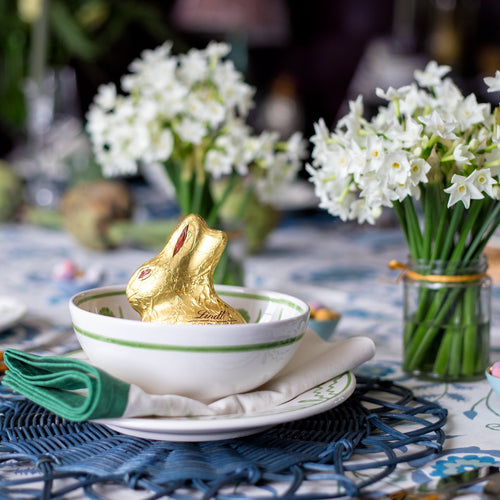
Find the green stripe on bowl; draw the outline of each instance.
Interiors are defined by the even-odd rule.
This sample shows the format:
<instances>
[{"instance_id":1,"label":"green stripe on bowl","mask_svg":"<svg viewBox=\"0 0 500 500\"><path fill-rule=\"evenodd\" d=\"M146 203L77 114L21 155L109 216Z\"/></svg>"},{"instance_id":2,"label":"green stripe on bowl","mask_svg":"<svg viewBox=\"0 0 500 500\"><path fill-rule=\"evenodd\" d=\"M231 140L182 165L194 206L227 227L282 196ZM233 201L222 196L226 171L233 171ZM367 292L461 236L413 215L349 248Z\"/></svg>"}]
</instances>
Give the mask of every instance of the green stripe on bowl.
<instances>
[{"instance_id":1,"label":"green stripe on bowl","mask_svg":"<svg viewBox=\"0 0 500 500\"><path fill-rule=\"evenodd\" d=\"M122 291L109 292L96 294L97 295L88 295L90 296L83 297L77 302L75 302L75 305L79 306L82 304L91 300L109 297L115 296L126 295L126 293L123 289Z\"/></svg>"},{"instance_id":2,"label":"green stripe on bowl","mask_svg":"<svg viewBox=\"0 0 500 500\"><path fill-rule=\"evenodd\" d=\"M111 338L106 336L86 331L73 324L75 331L84 336L97 340L113 344L130 347L145 348L143 349L185 352L214 353L229 353L268 350L287 346L296 343L304 336L305 332L297 336L290 338L278 341L254 344L231 345L211 346L189 346L164 344L146 343L128 340Z\"/></svg>"},{"instance_id":3,"label":"green stripe on bowl","mask_svg":"<svg viewBox=\"0 0 500 500\"><path fill-rule=\"evenodd\" d=\"M305 312L305 310L299 305L290 300L283 298L270 297L263 295L255 294L240 292L221 291L217 293L222 297L226 296L231 297L241 297L241 298L257 300L275 303L288 306L289 307L300 312Z\"/></svg>"}]
</instances>

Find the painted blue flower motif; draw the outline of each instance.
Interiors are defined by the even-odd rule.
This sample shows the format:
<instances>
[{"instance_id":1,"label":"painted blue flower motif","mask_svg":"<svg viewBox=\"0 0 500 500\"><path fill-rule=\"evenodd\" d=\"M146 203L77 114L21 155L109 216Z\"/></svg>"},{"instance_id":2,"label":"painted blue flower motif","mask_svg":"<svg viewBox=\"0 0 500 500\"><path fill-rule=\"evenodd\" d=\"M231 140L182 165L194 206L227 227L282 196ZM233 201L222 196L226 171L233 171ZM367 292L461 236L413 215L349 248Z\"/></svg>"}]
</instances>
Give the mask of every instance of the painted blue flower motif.
<instances>
[{"instance_id":1,"label":"painted blue flower motif","mask_svg":"<svg viewBox=\"0 0 500 500\"><path fill-rule=\"evenodd\" d=\"M498 463L493 457L473 455L467 455L465 456L451 456L444 460L439 460L432 466L433 470L430 474L432 476L442 477L467 471L489 464L494 465Z\"/></svg>"},{"instance_id":2,"label":"painted blue flower motif","mask_svg":"<svg viewBox=\"0 0 500 500\"><path fill-rule=\"evenodd\" d=\"M395 371L393 368L382 364L375 363L371 364L365 364L360 367L356 369L355 374L360 376L373 377L384 377L394 373Z\"/></svg>"},{"instance_id":3,"label":"painted blue flower motif","mask_svg":"<svg viewBox=\"0 0 500 500\"><path fill-rule=\"evenodd\" d=\"M478 415L476 411L472 410L468 410L468 411L463 412L464 416L465 416L471 420L472 420Z\"/></svg>"},{"instance_id":4,"label":"painted blue flower motif","mask_svg":"<svg viewBox=\"0 0 500 500\"><path fill-rule=\"evenodd\" d=\"M465 397L462 395L458 393L450 392L448 392L447 395L450 399L457 401L465 401Z\"/></svg>"}]
</instances>

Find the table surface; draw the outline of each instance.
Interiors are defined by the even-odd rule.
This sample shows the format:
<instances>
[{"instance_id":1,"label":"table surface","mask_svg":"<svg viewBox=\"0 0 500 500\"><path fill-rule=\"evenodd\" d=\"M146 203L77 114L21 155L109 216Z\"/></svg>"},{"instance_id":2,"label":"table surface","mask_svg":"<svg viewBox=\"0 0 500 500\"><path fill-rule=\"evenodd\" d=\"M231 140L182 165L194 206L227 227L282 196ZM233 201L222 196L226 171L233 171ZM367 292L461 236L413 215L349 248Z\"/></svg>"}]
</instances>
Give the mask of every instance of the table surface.
<instances>
[{"instance_id":1,"label":"table surface","mask_svg":"<svg viewBox=\"0 0 500 500\"><path fill-rule=\"evenodd\" d=\"M388 269L387 264L391 259L406 260L406 250L400 231L393 227L368 227L342 224L318 215L305 217L286 217L281 225L270 236L263 251L247 258L245 266L246 284L251 287L270 289L287 292L309 301L321 301L342 314L334 340L363 334L374 339L377 349L375 357L355 372L363 375L384 377L410 388L419 396L439 403L449 411L444 449L440 456L417 468L403 463L377 488L388 491L484 465L500 465L500 399L491 390L486 380L457 384L429 382L410 378L401 372L402 285L395 282L398 273ZM136 268L157 253L156 250L124 247L105 252L97 252L81 247L68 233L28 225L0 224L0 295L17 299L27 306L27 315L13 327L0 332L0 348L13 347L41 353L62 353L80 349L72 330L68 307L69 292L60 288L52 278L52 269L65 259L72 259L82 270L95 265L104 271L103 285L125 283ZM500 306L500 287L494 284L492 297L491 360L500 359Z\"/></svg>"}]
</instances>

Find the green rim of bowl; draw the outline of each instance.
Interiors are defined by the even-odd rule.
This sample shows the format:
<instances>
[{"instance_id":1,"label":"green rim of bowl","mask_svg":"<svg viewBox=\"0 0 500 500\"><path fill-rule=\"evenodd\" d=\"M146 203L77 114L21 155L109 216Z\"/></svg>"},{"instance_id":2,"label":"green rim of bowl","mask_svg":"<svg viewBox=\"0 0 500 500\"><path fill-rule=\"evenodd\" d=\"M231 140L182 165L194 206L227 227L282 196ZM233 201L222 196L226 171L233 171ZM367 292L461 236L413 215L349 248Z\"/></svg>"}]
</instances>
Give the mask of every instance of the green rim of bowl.
<instances>
[{"instance_id":1,"label":"green rim of bowl","mask_svg":"<svg viewBox=\"0 0 500 500\"><path fill-rule=\"evenodd\" d=\"M304 313L305 311L300 305L295 303L292 301L285 298L273 297L257 294L242 292L218 291L218 295L222 297L240 297L246 299L252 299L266 302L270 302L285 305L299 312ZM126 295L125 290L119 290L121 291L106 292L85 296L74 302L78 307L82 304L91 300L115 296Z\"/></svg>"}]
</instances>

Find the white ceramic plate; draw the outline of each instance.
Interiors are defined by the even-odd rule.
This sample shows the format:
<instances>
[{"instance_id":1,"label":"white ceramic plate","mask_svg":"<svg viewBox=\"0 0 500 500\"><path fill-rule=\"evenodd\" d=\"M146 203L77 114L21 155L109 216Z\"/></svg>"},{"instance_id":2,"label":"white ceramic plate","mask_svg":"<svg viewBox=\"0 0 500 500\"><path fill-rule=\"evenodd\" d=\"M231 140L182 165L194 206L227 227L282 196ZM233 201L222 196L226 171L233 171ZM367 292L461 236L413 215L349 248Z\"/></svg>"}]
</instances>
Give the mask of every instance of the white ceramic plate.
<instances>
[{"instance_id":1,"label":"white ceramic plate","mask_svg":"<svg viewBox=\"0 0 500 500\"><path fill-rule=\"evenodd\" d=\"M320 413L339 405L348 399L354 391L356 384L355 376L349 371L316 387L277 407L240 415L227 415L200 417L187 417L177 418L167 417L145 418L125 418L103 419L94 420L95 423L103 424L118 432L142 438L173 441L206 441L226 439L244 436L263 431L271 426L312 416Z\"/></svg>"},{"instance_id":2,"label":"white ceramic plate","mask_svg":"<svg viewBox=\"0 0 500 500\"><path fill-rule=\"evenodd\" d=\"M28 308L22 303L16 300L9 297L0 296L0 331L4 330L12 326L24 316Z\"/></svg>"}]
</instances>

